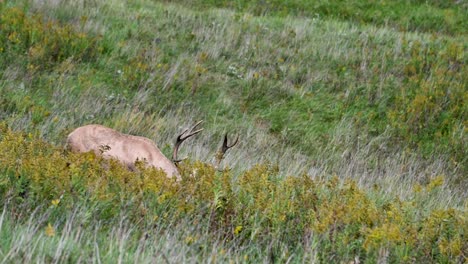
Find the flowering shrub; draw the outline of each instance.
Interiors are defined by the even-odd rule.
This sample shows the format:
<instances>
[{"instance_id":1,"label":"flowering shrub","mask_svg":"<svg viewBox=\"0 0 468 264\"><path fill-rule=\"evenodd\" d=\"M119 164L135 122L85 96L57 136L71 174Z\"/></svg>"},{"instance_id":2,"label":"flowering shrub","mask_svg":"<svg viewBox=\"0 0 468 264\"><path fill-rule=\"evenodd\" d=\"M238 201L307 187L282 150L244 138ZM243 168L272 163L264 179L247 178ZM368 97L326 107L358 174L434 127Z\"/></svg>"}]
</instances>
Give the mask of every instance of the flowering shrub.
<instances>
[{"instance_id":1,"label":"flowering shrub","mask_svg":"<svg viewBox=\"0 0 468 264\"><path fill-rule=\"evenodd\" d=\"M97 37L92 37L85 33L77 31L71 24L63 25L55 21L49 21L39 14L29 15L19 8L8 8L0 5L0 59L7 63L1 63L0 65L7 65L12 62L25 61L29 71L34 71L40 69L46 69L69 58L79 61L93 60L98 53L102 51Z\"/></svg>"},{"instance_id":2,"label":"flowering shrub","mask_svg":"<svg viewBox=\"0 0 468 264\"><path fill-rule=\"evenodd\" d=\"M467 212L449 208L426 211L421 208L425 197L443 184L443 177L437 177L426 185L415 187L414 198L404 202L397 198L377 202L371 198L371 192L363 190L352 180L341 181L337 176L326 179L313 179L306 175L285 177L279 174L277 167L270 165L258 165L238 175L232 175L229 171L217 172L211 165L198 162L187 163L181 166L182 180L178 182L167 178L161 170L145 168L139 164L137 173L129 171L117 161L103 159L91 153L77 154L52 146L31 134L15 133L2 124L0 128L0 197L16 201L18 207L27 201L31 204L49 204L58 210L63 210L77 202L89 202L95 205L98 219L110 219L118 216L121 205L132 201L135 206L128 217L138 222L142 217L147 220L174 221L183 217L209 216L211 231L230 239L235 239L241 243L265 243L272 238L279 238L291 246L303 244L309 236L320 236L319 252L321 258L326 259L335 254L373 260L381 257L382 252L389 252L389 259L396 262L412 260L419 261L455 262L463 259L468 245L466 241Z\"/></svg>"},{"instance_id":3,"label":"flowering shrub","mask_svg":"<svg viewBox=\"0 0 468 264\"><path fill-rule=\"evenodd\" d=\"M396 95L394 108L386 114L395 130L397 135L414 144L427 144L428 153L433 150L434 141L450 149L453 156L461 161L466 154L466 139L464 135L467 128L459 125L467 122L466 118L468 95L466 91L467 75L467 63L465 54L466 46L453 42L444 44L443 49L435 43L423 44L417 41L409 43L403 40L408 59L403 70L404 78L400 91Z\"/></svg>"}]
</instances>

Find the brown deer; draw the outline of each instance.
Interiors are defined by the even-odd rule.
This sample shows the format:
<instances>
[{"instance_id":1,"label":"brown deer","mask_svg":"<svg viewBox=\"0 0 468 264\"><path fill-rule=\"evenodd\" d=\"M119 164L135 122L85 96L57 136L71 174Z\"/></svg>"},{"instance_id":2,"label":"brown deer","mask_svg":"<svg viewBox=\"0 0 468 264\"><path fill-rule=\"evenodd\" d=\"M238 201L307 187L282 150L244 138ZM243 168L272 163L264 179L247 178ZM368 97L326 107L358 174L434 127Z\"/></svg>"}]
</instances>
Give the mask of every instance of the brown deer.
<instances>
[{"instance_id":1,"label":"brown deer","mask_svg":"<svg viewBox=\"0 0 468 264\"><path fill-rule=\"evenodd\" d=\"M94 151L97 155L101 155L105 158L115 158L125 165L131 170L135 170L135 163L137 160L146 162L147 166L150 166L162 169L170 178L174 176L180 181L180 174L177 167L178 163L184 159L177 159L179 147L185 140L201 132L204 128L196 129L203 121L198 121L193 127L182 132L177 138L173 152L172 161L167 158L159 149L153 141L147 138L143 137L124 134L110 128L100 125L88 125L80 127L71 132L67 139L67 146L74 152L85 152ZM238 137L233 145L227 146L227 133L223 145L217 155L217 163L216 167L218 167L226 151L237 143Z\"/></svg>"}]
</instances>

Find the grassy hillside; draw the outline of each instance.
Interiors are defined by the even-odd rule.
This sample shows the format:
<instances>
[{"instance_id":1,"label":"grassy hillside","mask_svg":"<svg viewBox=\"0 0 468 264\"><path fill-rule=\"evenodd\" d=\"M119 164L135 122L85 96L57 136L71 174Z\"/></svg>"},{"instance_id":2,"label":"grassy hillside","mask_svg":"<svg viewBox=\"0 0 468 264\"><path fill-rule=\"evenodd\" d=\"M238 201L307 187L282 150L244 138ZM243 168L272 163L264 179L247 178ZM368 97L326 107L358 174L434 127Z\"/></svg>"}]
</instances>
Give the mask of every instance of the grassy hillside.
<instances>
[{"instance_id":1,"label":"grassy hillside","mask_svg":"<svg viewBox=\"0 0 468 264\"><path fill-rule=\"evenodd\" d=\"M285 17L291 15L312 18L331 18L343 21L350 21L361 24L371 24L381 26L389 26L401 31L410 31L433 32L454 35L462 34L466 35L468 8L466 1L452 1L434 0L430 1L412 0L382 0L378 1L360 0L345 1L339 0L334 1L312 0L240 0L236 1L220 0L191 0L189 1L176 1L175 2L199 9L216 7L217 8L227 8L242 12L249 12L256 15L268 15ZM163 2L174 2L174 1L162 1Z\"/></svg>"},{"instance_id":2,"label":"grassy hillside","mask_svg":"<svg viewBox=\"0 0 468 264\"><path fill-rule=\"evenodd\" d=\"M461 262L466 261L467 171L467 61L466 12L465 3L386 1L355 1L345 6L339 1L315 4L308 1L269 1L263 4L252 1L185 1L178 4L141 0L128 2L115 0L103 2L70 1L40 3L32 1L8 1L0 4L0 189L2 212L0 219L0 255L8 261L35 260L42 262L85 261L169 261L278 262L307 260L318 262ZM102 161L91 155L75 155L63 150L64 138L78 125L100 123L124 132L152 138L169 155L176 133L200 119L204 119L204 133L184 146L183 152L193 160L184 164L182 183L167 180L160 172L143 170L137 173L125 171L116 164L102 166ZM223 173L215 172L210 163L225 131L240 135L241 143L230 152L223 164L233 170Z\"/></svg>"}]
</instances>

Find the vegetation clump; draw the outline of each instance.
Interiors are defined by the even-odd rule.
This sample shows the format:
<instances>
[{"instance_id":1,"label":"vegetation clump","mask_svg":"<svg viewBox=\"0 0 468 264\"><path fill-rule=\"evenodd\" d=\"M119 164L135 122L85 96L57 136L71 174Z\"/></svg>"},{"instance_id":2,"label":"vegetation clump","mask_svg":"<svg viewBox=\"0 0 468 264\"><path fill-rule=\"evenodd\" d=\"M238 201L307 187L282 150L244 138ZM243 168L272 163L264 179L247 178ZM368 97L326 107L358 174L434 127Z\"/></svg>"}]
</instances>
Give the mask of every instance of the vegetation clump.
<instances>
[{"instance_id":1,"label":"vegetation clump","mask_svg":"<svg viewBox=\"0 0 468 264\"><path fill-rule=\"evenodd\" d=\"M374 200L370 192L365 192L352 180L341 181L336 177L323 177L317 180L305 175L283 177L279 174L277 168L271 165L258 165L235 176L228 171L218 172L210 165L198 162L185 164L182 168L182 178L180 182L168 180L163 171L141 167L137 172L130 172L116 160L104 160L92 153L74 154L54 147L30 135L14 132L2 125L0 140L0 155L2 179L0 189L3 205L14 209L16 221L24 221L29 211L41 207L51 212L44 224L46 234L51 237L60 235L60 231L51 230L50 222L60 230L61 211L68 210L82 204L92 204L93 221L113 222L120 214L123 207L130 206L126 213L126 219L136 226L145 226L153 224L169 226L174 222L200 217L210 219L204 223L207 232L211 233L222 241L231 241L237 247L256 245L265 249L269 246L307 251L309 239L315 239L319 259L324 260L337 254L342 258L350 257L370 261L385 257L391 262L412 261L456 262L463 259L466 248L466 212L451 208L425 208L423 197L439 191L444 179L436 178L424 186L418 186L411 199L404 200L394 197L382 200ZM271 257L276 260L287 260L280 256L273 249ZM43 206L52 203L52 211ZM281 244L269 245L271 241ZM389 253L383 257L382 250ZM166 219L160 215L172 216Z\"/></svg>"},{"instance_id":2,"label":"vegetation clump","mask_svg":"<svg viewBox=\"0 0 468 264\"><path fill-rule=\"evenodd\" d=\"M181 4L189 4L198 8L216 7L221 8L231 8L241 12L250 12L256 15L287 16L290 15L309 17L317 19L326 18L331 18L355 22L363 24L386 25L390 25L402 31L413 31L434 32L450 34L466 34L467 23L466 20L466 3L462 2L444 1L416 1L394 0L368 1L370 0L336 1L278 0L271 0L267 1L259 0L250 1L244 0L237 1L219 0L195 0L190 2L178 1Z\"/></svg>"},{"instance_id":3,"label":"vegetation clump","mask_svg":"<svg viewBox=\"0 0 468 264\"><path fill-rule=\"evenodd\" d=\"M25 13L23 9L16 7L5 7L1 4L0 9L0 48L1 58L0 65L5 66L14 63L18 65L27 65L27 69L32 72L40 70L47 69L68 59L72 59L76 61L85 61L94 60L102 50L97 37L90 37L87 33L78 31L70 24L63 25L53 20L48 20L39 14L31 15Z\"/></svg>"}]
</instances>

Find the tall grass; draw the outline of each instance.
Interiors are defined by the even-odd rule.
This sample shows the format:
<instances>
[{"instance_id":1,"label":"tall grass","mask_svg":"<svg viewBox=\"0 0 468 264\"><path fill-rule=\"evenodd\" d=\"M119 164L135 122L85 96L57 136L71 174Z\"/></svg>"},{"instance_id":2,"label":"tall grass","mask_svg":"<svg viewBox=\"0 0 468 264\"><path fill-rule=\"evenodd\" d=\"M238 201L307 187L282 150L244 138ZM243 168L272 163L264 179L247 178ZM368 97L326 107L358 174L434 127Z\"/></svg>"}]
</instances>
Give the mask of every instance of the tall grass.
<instances>
[{"instance_id":1,"label":"tall grass","mask_svg":"<svg viewBox=\"0 0 468 264\"><path fill-rule=\"evenodd\" d=\"M223 0L209 1L190 0L192 1L176 1L177 3L199 9L208 8L227 8L241 12L249 12L256 15L285 16L290 16L290 15L313 18L325 18L349 21L360 24L370 24L391 27L401 31L409 31L432 32L451 34L466 34L467 23L466 20L467 14L466 10L467 6L466 2L462 1L414 1L394 0L370 1L366 0L346 1L288 0L279 0L263 1L261 0L249 1L242 0L238 1L229 1Z\"/></svg>"},{"instance_id":2,"label":"tall grass","mask_svg":"<svg viewBox=\"0 0 468 264\"><path fill-rule=\"evenodd\" d=\"M211 165L197 162L187 163L181 168L182 181L169 180L161 170L139 168L139 172L130 172L116 161L104 161L92 153L82 154L67 153L31 136L13 132L4 126L0 143L3 179L0 188L0 193L4 198L2 224L9 225L15 221L13 232L8 228L2 231L5 250L2 254L3 259L35 259L56 262L81 260L87 262L93 259L109 262L118 261L148 261L152 253L165 260L169 254L172 261L195 257L201 260L238 258L242 263L242 255L253 262L268 259L273 262L296 261L311 257L321 261L337 258L342 261L358 260L399 262L412 260L417 261L458 262L465 258L466 213L465 209L447 208L436 201L440 196L447 197L443 176L435 177L426 185L417 184L405 192L408 196L402 199L395 195L381 196L387 186L375 185L371 190L361 189L354 180L340 181L338 177L311 177L307 175L284 176L275 165L259 165L235 175L228 171L217 172ZM161 236L177 237L159 240Z\"/></svg>"}]
</instances>

